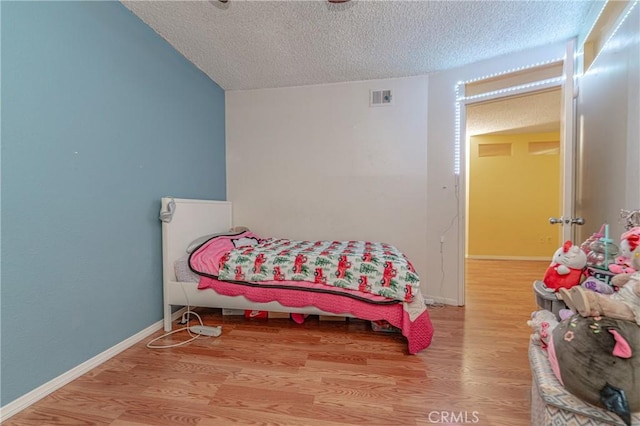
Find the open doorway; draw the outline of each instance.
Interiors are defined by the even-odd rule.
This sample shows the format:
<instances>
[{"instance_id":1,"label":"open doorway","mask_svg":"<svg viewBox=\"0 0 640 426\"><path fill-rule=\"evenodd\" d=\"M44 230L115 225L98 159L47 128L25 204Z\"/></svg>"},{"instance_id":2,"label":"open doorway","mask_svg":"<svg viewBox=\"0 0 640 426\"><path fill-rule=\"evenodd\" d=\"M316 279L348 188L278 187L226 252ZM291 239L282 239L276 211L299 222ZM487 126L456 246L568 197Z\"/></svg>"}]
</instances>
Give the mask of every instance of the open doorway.
<instances>
[{"instance_id":1,"label":"open doorway","mask_svg":"<svg viewBox=\"0 0 640 426\"><path fill-rule=\"evenodd\" d=\"M549 226L548 219L560 210L560 194L561 168L560 158L561 116L561 89L557 87L545 90L469 104L466 111L467 165L466 240L465 255L467 259L518 260L548 260L560 244L560 235L557 228Z\"/></svg>"},{"instance_id":2,"label":"open doorway","mask_svg":"<svg viewBox=\"0 0 640 426\"><path fill-rule=\"evenodd\" d=\"M564 228L564 215L559 233L546 222L554 214L551 209L560 205L560 212L572 211L573 187L572 169L574 150L574 118L573 61L561 59L491 76L459 83L456 89L459 112L458 126L462 163L460 184L463 189L459 202L465 219L460 225L462 270L458 298L466 301L466 270L472 260L467 258L470 253L482 258L500 262L512 261L506 268L522 266L523 259L549 259L554 250L544 250L548 247L558 247L559 235L570 229L570 220ZM482 161L490 177L483 185L470 165L472 155ZM475 187L491 192L469 197L468 188L479 182ZM484 218L474 210L479 200L484 203ZM574 43L569 42L565 58L573 59ZM515 153L523 163L513 165L510 161ZM533 280L545 274L543 268L540 273L528 278ZM528 178L527 187L515 178ZM535 207L527 203L537 197ZM549 263L537 260L538 265Z\"/></svg>"},{"instance_id":3,"label":"open doorway","mask_svg":"<svg viewBox=\"0 0 640 426\"><path fill-rule=\"evenodd\" d=\"M474 232L473 224L469 220L468 199L470 152L471 138L467 137L468 115L481 114L485 110L504 110L502 114L479 122L494 124L501 121L500 117L511 117L511 125L498 130L485 130L478 132L493 137L506 138L518 128L526 128L537 124L513 125L527 118L538 121L549 110L558 110L555 96L559 93L559 113L552 114L558 119L543 120L560 124L559 141L559 177L555 183L559 190L559 218L544 214L547 222L541 219L540 226L547 226L552 223L561 225L537 233L520 241L512 234L507 231L507 239L518 246L535 245L541 246L554 245L554 229L558 229L561 241L571 239L574 224L580 224L581 218L573 218L575 178L574 168L575 146L575 98L577 93L574 89L575 40L567 43L564 58L461 82L456 85L456 154L460 161L456 171L459 175L460 197L458 196L459 214L466 219L457 223L460 237L459 254L458 305L466 305L466 268L468 248L468 234ZM504 221L512 220L521 228L526 228L536 221L522 219L522 212L508 210L504 205L499 211L497 203L489 198L488 208L489 213L486 225L490 232L484 236L484 240L493 240L496 232L506 229ZM524 153L532 158L553 155L557 150L550 140L532 140L525 143ZM493 200L500 200L526 208L514 202L516 192L531 195L534 191L530 189L524 190L517 186L501 191ZM543 186L538 180L543 176L536 167L527 171L524 166L519 166L514 173L533 177L534 185ZM483 147L483 153L490 157L504 147L494 141ZM506 186L511 175L503 173L491 186L501 189ZM548 97L554 97L555 107L549 107L535 102ZM506 256L513 256L517 267L527 255L511 252ZM544 270L529 277L530 283L544 274ZM507 217L498 217L497 212L508 211ZM549 260L552 254L545 254Z\"/></svg>"},{"instance_id":4,"label":"open doorway","mask_svg":"<svg viewBox=\"0 0 640 426\"><path fill-rule=\"evenodd\" d=\"M534 278L541 279L554 251L559 247L561 238L559 229L549 225L548 218L560 211L561 185L560 139L561 135L561 88L554 88L467 104L466 110L466 171L465 276L465 298L471 308L485 297L487 291L494 296L496 304L522 306L533 299L526 289ZM508 288L496 292L493 285L507 270L515 282ZM484 282L483 286L476 285L479 280Z\"/></svg>"}]
</instances>

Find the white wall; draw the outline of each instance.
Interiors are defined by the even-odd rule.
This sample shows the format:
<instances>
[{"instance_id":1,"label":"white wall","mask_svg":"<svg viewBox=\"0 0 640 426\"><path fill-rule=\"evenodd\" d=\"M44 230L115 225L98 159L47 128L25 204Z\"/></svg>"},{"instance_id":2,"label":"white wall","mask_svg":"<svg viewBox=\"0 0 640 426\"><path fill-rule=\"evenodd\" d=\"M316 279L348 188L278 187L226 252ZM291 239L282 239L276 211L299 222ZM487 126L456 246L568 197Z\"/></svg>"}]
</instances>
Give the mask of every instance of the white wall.
<instances>
[{"instance_id":1,"label":"white wall","mask_svg":"<svg viewBox=\"0 0 640 426\"><path fill-rule=\"evenodd\" d=\"M428 281L422 292L429 293L426 256L427 226L427 99L428 77L417 77L374 81L247 91L230 91L226 93L227 196L234 204L234 224L248 226L262 235L304 239L349 239L383 241L395 245L409 257L420 275ZM392 89L394 105L382 107L369 107L369 90Z\"/></svg>"},{"instance_id":2,"label":"white wall","mask_svg":"<svg viewBox=\"0 0 640 426\"><path fill-rule=\"evenodd\" d=\"M618 220L621 209L640 209L640 30L640 5L636 5L627 19L580 80L578 111L581 151L580 180L578 213L587 220L587 226L582 227L581 240L598 230L602 223L610 223L614 241L625 229Z\"/></svg>"},{"instance_id":3,"label":"white wall","mask_svg":"<svg viewBox=\"0 0 640 426\"><path fill-rule=\"evenodd\" d=\"M234 204L234 223L251 227L261 234L306 239L365 239L387 241L397 246L409 256L421 277L423 293L453 305L462 300L458 287L462 257L459 242L454 166L455 112L455 83L564 56L565 42L511 55L428 76L354 83L234 92L226 92L227 196ZM369 89L390 89L394 91L394 107L368 107ZM440 236L445 239L442 256L440 250Z\"/></svg>"}]
</instances>

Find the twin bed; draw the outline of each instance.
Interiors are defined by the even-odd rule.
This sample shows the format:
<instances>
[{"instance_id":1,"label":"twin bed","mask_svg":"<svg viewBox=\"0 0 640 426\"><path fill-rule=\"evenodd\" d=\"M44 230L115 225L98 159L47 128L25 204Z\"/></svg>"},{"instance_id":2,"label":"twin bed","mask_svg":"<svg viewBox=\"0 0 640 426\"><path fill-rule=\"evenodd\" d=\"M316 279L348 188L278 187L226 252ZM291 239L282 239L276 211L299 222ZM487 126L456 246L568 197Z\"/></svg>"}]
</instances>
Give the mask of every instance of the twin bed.
<instances>
[{"instance_id":1,"label":"twin bed","mask_svg":"<svg viewBox=\"0 0 640 426\"><path fill-rule=\"evenodd\" d=\"M172 309L183 306L280 312L314 315L354 317L370 321L385 320L402 331L408 342L408 353L416 354L430 345L433 328L419 288L419 280L408 259L392 246L380 243L327 241L318 242L263 238L249 231L229 232L232 227L232 203L223 201L176 199L167 197L162 199L161 216L162 222L164 310L164 330L172 331Z\"/></svg>"}]
</instances>

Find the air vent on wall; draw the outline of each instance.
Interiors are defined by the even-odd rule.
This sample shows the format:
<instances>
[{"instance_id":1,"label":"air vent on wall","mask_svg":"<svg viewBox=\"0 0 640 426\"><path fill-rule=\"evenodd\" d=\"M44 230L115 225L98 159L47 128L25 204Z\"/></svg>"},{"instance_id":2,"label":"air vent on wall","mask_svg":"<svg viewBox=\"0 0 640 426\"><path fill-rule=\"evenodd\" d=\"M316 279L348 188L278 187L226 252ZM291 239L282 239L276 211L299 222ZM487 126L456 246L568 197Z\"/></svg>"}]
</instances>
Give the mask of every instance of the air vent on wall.
<instances>
[{"instance_id":1,"label":"air vent on wall","mask_svg":"<svg viewBox=\"0 0 640 426\"><path fill-rule=\"evenodd\" d=\"M387 106L393 104L393 99L391 90L371 90L370 95L370 106Z\"/></svg>"}]
</instances>

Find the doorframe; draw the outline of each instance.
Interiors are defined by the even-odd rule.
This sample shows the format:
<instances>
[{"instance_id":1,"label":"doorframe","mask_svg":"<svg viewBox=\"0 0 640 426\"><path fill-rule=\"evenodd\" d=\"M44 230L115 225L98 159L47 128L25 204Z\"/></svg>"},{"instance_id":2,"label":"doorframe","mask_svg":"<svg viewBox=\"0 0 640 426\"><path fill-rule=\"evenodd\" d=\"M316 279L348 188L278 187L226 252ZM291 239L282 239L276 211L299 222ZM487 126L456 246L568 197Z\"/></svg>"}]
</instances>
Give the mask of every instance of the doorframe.
<instances>
[{"instance_id":1,"label":"doorframe","mask_svg":"<svg viewBox=\"0 0 640 426\"><path fill-rule=\"evenodd\" d=\"M454 156L457 160L456 176L458 189L458 236L458 279L457 298L459 307L465 305L465 296L466 274L465 267L466 249L468 166L467 156L469 145L466 135L466 109L468 105L494 99L504 98L559 87L564 88L566 84L564 77L557 77L471 96L465 96L465 88L467 84L516 72L540 67L554 63L563 62L563 76L569 68L572 73L570 86L571 108L575 106L574 100L575 96L575 40L570 40L567 44L564 57L549 60L481 77L459 82L455 86L455 151ZM562 123L566 121L566 91L562 90L563 103L561 109L561 134L563 138L561 145L561 151L565 142L566 132L568 127L572 138L575 136L575 125L562 127ZM574 153L575 140L570 139L571 153ZM565 157L574 157L564 155L561 168L564 173ZM575 108L570 116L575 123ZM571 167L571 182L573 179L574 167ZM563 182L563 195L564 197L566 184ZM571 62L570 69L565 63ZM572 210L566 214L573 214ZM563 175L564 182L567 176ZM564 201L561 202L564 209Z\"/></svg>"}]
</instances>

